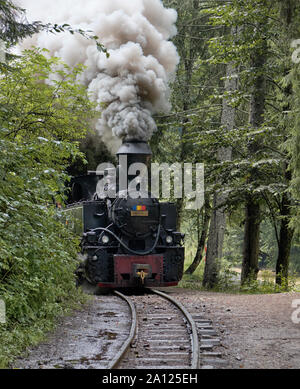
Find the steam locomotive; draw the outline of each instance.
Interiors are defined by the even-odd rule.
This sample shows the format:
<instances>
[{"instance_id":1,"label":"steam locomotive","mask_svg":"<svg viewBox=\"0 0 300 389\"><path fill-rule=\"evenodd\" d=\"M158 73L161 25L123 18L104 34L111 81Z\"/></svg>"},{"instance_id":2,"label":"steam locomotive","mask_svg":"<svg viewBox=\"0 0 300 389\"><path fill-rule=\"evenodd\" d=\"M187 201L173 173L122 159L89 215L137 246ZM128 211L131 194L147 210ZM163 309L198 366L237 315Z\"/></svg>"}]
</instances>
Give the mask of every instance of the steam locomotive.
<instances>
[{"instance_id":1,"label":"steam locomotive","mask_svg":"<svg viewBox=\"0 0 300 389\"><path fill-rule=\"evenodd\" d=\"M117 154L118 162L116 173L116 180L112 180L111 187L109 183L99 192L97 188L101 179L110 175L109 168L102 172L90 172L85 176L76 177L71 180L72 188L70 202L65 211L66 221L81 238L80 264L76 272L79 284L84 280L101 288L154 287L163 287L177 285L183 275L184 255L184 235L176 231L177 213L175 203L161 202L156 198L152 198L150 192L146 193L140 192L138 198L133 198L130 194L130 184L137 176L130 175L127 167L138 162L150 168L152 152L147 142L137 141L124 141ZM110 196L111 188L115 189L116 196ZM127 165L123 166L125 156Z\"/></svg>"}]
</instances>

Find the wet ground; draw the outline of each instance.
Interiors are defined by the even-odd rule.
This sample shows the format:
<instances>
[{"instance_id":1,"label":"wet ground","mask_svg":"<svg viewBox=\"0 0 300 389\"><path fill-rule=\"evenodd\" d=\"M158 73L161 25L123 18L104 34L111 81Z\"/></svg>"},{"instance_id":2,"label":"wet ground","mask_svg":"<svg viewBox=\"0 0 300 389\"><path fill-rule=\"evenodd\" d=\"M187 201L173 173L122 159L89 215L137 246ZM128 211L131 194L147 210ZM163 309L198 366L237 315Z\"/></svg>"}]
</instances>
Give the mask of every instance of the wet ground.
<instances>
[{"instance_id":1,"label":"wet ground","mask_svg":"<svg viewBox=\"0 0 300 389\"><path fill-rule=\"evenodd\" d=\"M73 312L71 316L62 319L57 328L46 340L37 347L26 351L29 356L20 358L14 363L14 368L29 369L106 369L108 363L117 352L129 333L130 323L128 319L129 315L129 309L126 303L115 296L110 295L108 296L94 296L83 310Z\"/></svg>"},{"instance_id":2,"label":"wet ground","mask_svg":"<svg viewBox=\"0 0 300 389\"><path fill-rule=\"evenodd\" d=\"M221 341L212 354L221 354L221 359L227 361L225 369L300 369L300 324L293 322L292 318L296 308L292 306L294 301L300 301L300 293L288 293L265 295L233 295L222 293L216 293L202 292L178 288L169 288L163 291L171 294L193 313L199 313L212 320L213 327ZM54 332L49 335L47 341L29 351L28 355L18 359L12 367L24 369L106 369L108 361L115 355L129 332L130 322L128 305L118 298L111 295L104 296L94 296L82 311L75 311L72 315L61 320Z\"/></svg>"}]
</instances>

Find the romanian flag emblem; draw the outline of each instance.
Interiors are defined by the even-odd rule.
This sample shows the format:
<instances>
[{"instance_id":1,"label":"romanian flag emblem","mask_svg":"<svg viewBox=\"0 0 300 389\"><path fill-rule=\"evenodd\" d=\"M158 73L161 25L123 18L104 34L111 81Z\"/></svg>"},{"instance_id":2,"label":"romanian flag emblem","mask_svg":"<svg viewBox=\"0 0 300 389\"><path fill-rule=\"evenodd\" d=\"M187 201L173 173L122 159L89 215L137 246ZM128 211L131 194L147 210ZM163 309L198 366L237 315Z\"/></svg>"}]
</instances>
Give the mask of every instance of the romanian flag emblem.
<instances>
[{"instance_id":1,"label":"romanian flag emblem","mask_svg":"<svg viewBox=\"0 0 300 389\"><path fill-rule=\"evenodd\" d=\"M146 206L144 205L135 205L134 207L133 205L131 212L131 216L148 216L148 211Z\"/></svg>"},{"instance_id":2,"label":"romanian flag emblem","mask_svg":"<svg viewBox=\"0 0 300 389\"><path fill-rule=\"evenodd\" d=\"M143 205L137 205L132 207L132 211L147 211L147 207Z\"/></svg>"}]
</instances>

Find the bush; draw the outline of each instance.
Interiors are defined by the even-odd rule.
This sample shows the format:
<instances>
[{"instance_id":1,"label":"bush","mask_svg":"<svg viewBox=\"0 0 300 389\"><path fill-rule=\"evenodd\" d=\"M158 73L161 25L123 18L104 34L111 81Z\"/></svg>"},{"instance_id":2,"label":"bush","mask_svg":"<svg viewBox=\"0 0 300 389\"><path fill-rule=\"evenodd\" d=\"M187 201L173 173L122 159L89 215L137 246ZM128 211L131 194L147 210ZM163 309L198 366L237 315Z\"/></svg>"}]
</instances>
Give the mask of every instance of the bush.
<instances>
[{"instance_id":1,"label":"bush","mask_svg":"<svg viewBox=\"0 0 300 389\"><path fill-rule=\"evenodd\" d=\"M56 59L46 59L40 51L28 51L23 58L16 60L0 79L0 298L5 301L7 323L0 325L0 367L3 367L26 346L39 340L46 330L51 329L56 319L82 298L75 286L74 273L79 242L59 219L59 210L55 206L56 201L62 202L65 182L68 178L64 172L70 161L81 155L75 141L86 134L88 119L94 116L94 108L90 102L83 87L75 82L80 69L71 70ZM56 81L46 82L54 72Z\"/></svg>"}]
</instances>

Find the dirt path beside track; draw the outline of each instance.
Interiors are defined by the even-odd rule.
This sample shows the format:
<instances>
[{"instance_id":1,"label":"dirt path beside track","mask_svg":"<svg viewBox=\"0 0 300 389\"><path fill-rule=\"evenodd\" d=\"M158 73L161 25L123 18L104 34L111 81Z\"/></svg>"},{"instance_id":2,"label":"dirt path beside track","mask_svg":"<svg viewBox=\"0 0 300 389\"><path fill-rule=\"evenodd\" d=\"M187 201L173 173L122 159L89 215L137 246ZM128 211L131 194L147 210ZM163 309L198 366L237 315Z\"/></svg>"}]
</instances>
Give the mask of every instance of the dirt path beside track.
<instances>
[{"instance_id":1,"label":"dirt path beside track","mask_svg":"<svg viewBox=\"0 0 300 389\"><path fill-rule=\"evenodd\" d=\"M292 307L292 300L299 300L298 308L300 308L300 293L288 293L256 295L240 295L220 293L201 292L178 288L174 288L172 292L180 298L182 302L204 311L206 315L211 318L221 338L221 346L218 347L228 361L228 368L235 369L300 369L300 325L292 322L292 312L300 321L300 311L295 313L296 309Z\"/></svg>"}]
</instances>

